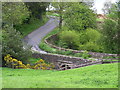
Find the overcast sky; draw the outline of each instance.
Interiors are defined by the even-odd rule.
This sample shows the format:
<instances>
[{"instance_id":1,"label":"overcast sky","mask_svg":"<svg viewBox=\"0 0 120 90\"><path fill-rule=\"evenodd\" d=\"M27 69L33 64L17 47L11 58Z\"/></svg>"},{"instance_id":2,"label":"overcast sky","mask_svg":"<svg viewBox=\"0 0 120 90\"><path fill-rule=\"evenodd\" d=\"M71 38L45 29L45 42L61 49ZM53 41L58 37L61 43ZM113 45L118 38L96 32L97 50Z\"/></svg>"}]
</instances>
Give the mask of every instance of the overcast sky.
<instances>
[{"instance_id":1,"label":"overcast sky","mask_svg":"<svg viewBox=\"0 0 120 90\"><path fill-rule=\"evenodd\" d=\"M118 0L93 0L94 1L94 7L92 7L97 9L97 14L103 14L102 8L104 7L104 4L105 2L109 2L110 1L112 3L118 2ZM56 9L53 6L50 5L50 10ZM46 10L48 10L48 8ZM92 1L92 0L91 0Z\"/></svg>"},{"instance_id":2,"label":"overcast sky","mask_svg":"<svg viewBox=\"0 0 120 90\"><path fill-rule=\"evenodd\" d=\"M102 7L103 9L104 3L105 2L107 1L107 2L111 1L113 3L117 2L119 0L94 0L95 4L94 6L97 10L98 15L99 14L103 14Z\"/></svg>"}]
</instances>

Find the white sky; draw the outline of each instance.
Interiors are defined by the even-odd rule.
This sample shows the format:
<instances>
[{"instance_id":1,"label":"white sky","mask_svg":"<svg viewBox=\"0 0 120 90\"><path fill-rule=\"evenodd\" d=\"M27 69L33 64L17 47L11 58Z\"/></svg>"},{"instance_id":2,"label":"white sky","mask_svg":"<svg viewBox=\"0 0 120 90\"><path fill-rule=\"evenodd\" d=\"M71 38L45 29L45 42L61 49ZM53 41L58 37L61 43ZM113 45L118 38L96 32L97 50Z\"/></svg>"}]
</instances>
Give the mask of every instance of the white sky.
<instances>
[{"instance_id":1,"label":"white sky","mask_svg":"<svg viewBox=\"0 0 120 90\"><path fill-rule=\"evenodd\" d=\"M104 2L108 2L111 1L113 3L117 2L119 0L94 0L95 4L94 2L95 5L94 6L97 10L98 15L99 14L102 14L103 13L102 9L104 5Z\"/></svg>"},{"instance_id":2,"label":"white sky","mask_svg":"<svg viewBox=\"0 0 120 90\"><path fill-rule=\"evenodd\" d=\"M93 0L94 1L94 7L92 7L97 9L97 14L103 14L102 8L104 7L104 4L105 2L109 2L110 1L112 3L118 2L118 0ZM53 6L50 5L50 8L49 8L50 10L54 10L55 8ZM46 10L48 10L48 8ZM85 0L86 1L86 0ZM92 0L91 1L92 1Z\"/></svg>"}]
</instances>

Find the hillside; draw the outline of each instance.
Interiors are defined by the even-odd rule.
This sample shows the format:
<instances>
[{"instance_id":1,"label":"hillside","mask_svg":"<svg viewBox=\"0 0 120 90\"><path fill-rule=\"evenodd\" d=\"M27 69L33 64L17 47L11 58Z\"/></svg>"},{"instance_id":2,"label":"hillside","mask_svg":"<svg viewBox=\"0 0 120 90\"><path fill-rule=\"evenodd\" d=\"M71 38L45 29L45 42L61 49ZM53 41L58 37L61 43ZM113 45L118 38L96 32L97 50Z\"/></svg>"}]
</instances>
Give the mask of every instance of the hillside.
<instances>
[{"instance_id":1,"label":"hillside","mask_svg":"<svg viewBox=\"0 0 120 90\"><path fill-rule=\"evenodd\" d=\"M17 69L3 68L3 88L117 88L118 86L118 63L114 63L110 64L94 65L80 68L63 71L47 70L41 70L23 69Z\"/></svg>"}]
</instances>

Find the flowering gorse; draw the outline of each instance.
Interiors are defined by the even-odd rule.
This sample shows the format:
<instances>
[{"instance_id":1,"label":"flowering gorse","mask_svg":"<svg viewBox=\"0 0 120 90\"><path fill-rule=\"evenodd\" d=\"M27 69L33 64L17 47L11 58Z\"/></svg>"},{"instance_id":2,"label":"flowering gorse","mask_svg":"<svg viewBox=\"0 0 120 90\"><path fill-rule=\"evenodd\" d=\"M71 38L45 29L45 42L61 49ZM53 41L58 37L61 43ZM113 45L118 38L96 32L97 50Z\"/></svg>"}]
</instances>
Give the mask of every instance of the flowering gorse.
<instances>
[{"instance_id":1,"label":"flowering gorse","mask_svg":"<svg viewBox=\"0 0 120 90\"><path fill-rule=\"evenodd\" d=\"M22 61L20 61L16 59L12 58L10 54L9 54L5 56L4 59L6 62L5 66L6 65L8 67L16 69L37 69L48 70L52 70L55 66L53 64L49 64L45 63L46 62L42 59L38 60L34 65L26 64L28 65L23 64Z\"/></svg>"},{"instance_id":2,"label":"flowering gorse","mask_svg":"<svg viewBox=\"0 0 120 90\"><path fill-rule=\"evenodd\" d=\"M49 70L53 69L55 66L53 64L49 64L45 63L45 61L41 59L35 63L34 69L38 69Z\"/></svg>"}]
</instances>

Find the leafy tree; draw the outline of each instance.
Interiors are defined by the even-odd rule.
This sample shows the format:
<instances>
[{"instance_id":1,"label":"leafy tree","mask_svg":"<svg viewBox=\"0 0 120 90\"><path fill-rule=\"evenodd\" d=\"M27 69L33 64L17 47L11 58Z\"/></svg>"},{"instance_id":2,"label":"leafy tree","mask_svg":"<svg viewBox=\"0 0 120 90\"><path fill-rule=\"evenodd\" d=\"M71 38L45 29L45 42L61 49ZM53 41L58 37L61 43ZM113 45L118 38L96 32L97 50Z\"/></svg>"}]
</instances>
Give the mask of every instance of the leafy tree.
<instances>
[{"instance_id":1,"label":"leafy tree","mask_svg":"<svg viewBox=\"0 0 120 90\"><path fill-rule=\"evenodd\" d=\"M66 26L69 27L70 30L78 30L76 31L84 30L88 28L95 28L96 26L96 17L92 10L88 8L90 7L82 3L74 3L68 8L67 8L65 13L64 16Z\"/></svg>"},{"instance_id":2,"label":"leafy tree","mask_svg":"<svg viewBox=\"0 0 120 90\"><path fill-rule=\"evenodd\" d=\"M53 6L55 7L57 12L60 16L59 21L59 29L61 29L62 28L63 16L66 9L67 8L73 3L70 2L53 2L52 5Z\"/></svg>"},{"instance_id":3,"label":"leafy tree","mask_svg":"<svg viewBox=\"0 0 120 90\"><path fill-rule=\"evenodd\" d=\"M22 38L20 33L14 29L13 25L15 25L22 24L23 20L24 20L28 17L29 17L30 12L28 10L25 4L21 2L17 3L19 2L3 2L2 6L3 12L2 14L3 18L3 22L2 20L3 25L2 28L3 26L2 30L3 28L2 33L3 31L2 36L2 57L3 57L7 54L11 54L11 55L19 60L23 61L25 64L26 62L27 61L30 56L31 58L31 50L30 52L29 47L25 49L22 47L26 45L23 45Z\"/></svg>"},{"instance_id":4,"label":"leafy tree","mask_svg":"<svg viewBox=\"0 0 120 90\"><path fill-rule=\"evenodd\" d=\"M110 13L109 12L108 17L114 20L118 20L118 12L119 14L118 4L112 4L111 8L109 9Z\"/></svg>"},{"instance_id":5,"label":"leafy tree","mask_svg":"<svg viewBox=\"0 0 120 90\"><path fill-rule=\"evenodd\" d=\"M42 19L42 16L45 14L46 10L47 6L48 8L49 2L27 2L24 4L26 4L31 12L31 16L36 17L34 18Z\"/></svg>"},{"instance_id":6,"label":"leafy tree","mask_svg":"<svg viewBox=\"0 0 120 90\"><path fill-rule=\"evenodd\" d=\"M1 31L3 31L2 38L3 42L2 40L2 55L3 57L8 54L12 54L11 55L19 60L23 61L25 64L26 62L31 56L31 52L29 48L30 47L24 48L26 49L23 48L24 44L21 39L21 37L20 33L11 27L7 28L9 27L5 28L3 28L5 29Z\"/></svg>"},{"instance_id":7,"label":"leafy tree","mask_svg":"<svg viewBox=\"0 0 120 90\"><path fill-rule=\"evenodd\" d=\"M118 34L119 28L118 27L118 23L115 22L115 21L107 19L106 21L105 19L105 23L104 23L102 32L104 36L105 37L101 37L105 39L103 39L103 44L105 48L105 51L109 53L118 53Z\"/></svg>"},{"instance_id":8,"label":"leafy tree","mask_svg":"<svg viewBox=\"0 0 120 90\"><path fill-rule=\"evenodd\" d=\"M120 31L119 20L120 20L119 16L118 16L120 12L118 7L116 6L119 6L120 3L118 3L114 4L114 6L109 10L111 11L109 15L110 19L106 19L103 25L103 31L102 29L103 38L102 36L103 40L104 43L103 44L106 52L111 53L119 53L120 55L120 49L119 45L120 41L119 34L120 36Z\"/></svg>"},{"instance_id":9,"label":"leafy tree","mask_svg":"<svg viewBox=\"0 0 120 90\"><path fill-rule=\"evenodd\" d=\"M21 24L23 21L24 20L28 17L29 17L30 11L29 13L28 9L24 3L20 2L19 3L17 2L3 2L2 7L2 12L3 10L2 15L2 17L3 21L1 22L6 23L10 25L12 25Z\"/></svg>"},{"instance_id":10,"label":"leafy tree","mask_svg":"<svg viewBox=\"0 0 120 90\"><path fill-rule=\"evenodd\" d=\"M104 5L103 9L102 9L105 15L106 14L110 14L110 9L112 5L113 4L109 1L110 2L105 2Z\"/></svg>"},{"instance_id":11,"label":"leafy tree","mask_svg":"<svg viewBox=\"0 0 120 90\"><path fill-rule=\"evenodd\" d=\"M90 7L93 7L94 5L94 1L85 1L87 2L82 2L85 4Z\"/></svg>"}]
</instances>

